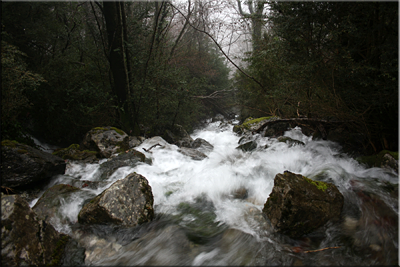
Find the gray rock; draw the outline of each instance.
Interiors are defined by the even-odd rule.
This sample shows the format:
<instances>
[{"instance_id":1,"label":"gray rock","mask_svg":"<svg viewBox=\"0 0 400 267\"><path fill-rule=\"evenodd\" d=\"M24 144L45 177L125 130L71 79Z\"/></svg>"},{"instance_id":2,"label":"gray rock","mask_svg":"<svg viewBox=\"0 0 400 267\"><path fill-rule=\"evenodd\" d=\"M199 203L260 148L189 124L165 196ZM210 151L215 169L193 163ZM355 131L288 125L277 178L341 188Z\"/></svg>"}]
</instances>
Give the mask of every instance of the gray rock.
<instances>
[{"instance_id":1,"label":"gray rock","mask_svg":"<svg viewBox=\"0 0 400 267\"><path fill-rule=\"evenodd\" d=\"M304 142L297 140L291 138L286 136L281 136L276 139L280 142L283 142L289 145L289 147L291 147L295 145L300 145L304 146L305 144Z\"/></svg>"},{"instance_id":2,"label":"gray rock","mask_svg":"<svg viewBox=\"0 0 400 267\"><path fill-rule=\"evenodd\" d=\"M67 218L63 218L60 213L60 207L62 203L66 201L70 201L69 199L72 193L80 191L80 189L76 187L70 185L64 184L57 184L48 189L40 198L37 202L32 209L41 218L46 220L47 222L52 223L54 219L59 220L64 223L76 223L74 222L68 222Z\"/></svg>"},{"instance_id":3,"label":"gray rock","mask_svg":"<svg viewBox=\"0 0 400 267\"><path fill-rule=\"evenodd\" d=\"M129 136L129 148L133 148L140 145L144 140L144 137L138 136Z\"/></svg>"},{"instance_id":4,"label":"gray rock","mask_svg":"<svg viewBox=\"0 0 400 267\"><path fill-rule=\"evenodd\" d=\"M235 148L237 149L241 149L241 150L246 152L247 151L252 151L257 148L257 143L254 141L249 141L247 142L242 144Z\"/></svg>"},{"instance_id":5,"label":"gray rock","mask_svg":"<svg viewBox=\"0 0 400 267\"><path fill-rule=\"evenodd\" d=\"M13 141L2 141L1 158L1 178L2 186L13 188L14 187L24 186L33 184L33 183L41 181L56 175L65 173L66 165L65 161L61 158L52 154L38 150L27 145L18 143Z\"/></svg>"},{"instance_id":6,"label":"gray rock","mask_svg":"<svg viewBox=\"0 0 400 267\"><path fill-rule=\"evenodd\" d=\"M295 238L311 232L322 226L330 220L334 220L339 218L344 202L344 198L335 185L314 180L286 171L282 174L277 174L274 180L274 187L263 209L263 213L268 217L276 231Z\"/></svg>"},{"instance_id":7,"label":"gray rock","mask_svg":"<svg viewBox=\"0 0 400 267\"><path fill-rule=\"evenodd\" d=\"M103 224L110 223L134 226L150 221L154 218L153 201L153 197L152 190L146 178L136 173L132 173L123 179L117 181L99 195L93 199L82 208L78 216L78 221L83 224Z\"/></svg>"},{"instance_id":8,"label":"gray rock","mask_svg":"<svg viewBox=\"0 0 400 267\"><path fill-rule=\"evenodd\" d=\"M2 228L1 232L2 246L1 254L2 258L1 262L3 266L38 265L59 265L64 253L65 244L70 240L68 236L57 232L52 225L48 224L44 221L39 219L35 213L30 209L29 204L17 195L2 195L1 200L1 222Z\"/></svg>"},{"instance_id":9,"label":"gray rock","mask_svg":"<svg viewBox=\"0 0 400 267\"><path fill-rule=\"evenodd\" d=\"M135 167L139 162L146 162L150 164L151 164L151 160L146 158L144 154L136 150L133 149L129 151L121 153L117 156L108 160L100 165L99 172L101 173L100 180L104 180L108 178L119 168L125 166Z\"/></svg>"},{"instance_id":10,"label":"gray rock","mask_svg":"<svg viewBox=\"0 0 400 267\"><path fill-rule=\"evenodd\" d=\"M381 163L381 168L390 169L388 170L393 169L397 174L398 172L398 162L391 154L387 153L383 156Z\"/></svg>"},{"instance_id":11,"label":"gray rock","mask_svg":"<svg viewBox=\"0 0 400 267\"><path fill-rule=\"evenodd\" d=\"M191 148L197 149L202 152L208 152L212 151L214 147L210 143L205 140L201 138L196 138L191 144Z\"/></svg>"},{"instance_id":12,"label":"gray rock","mask_svg":"<svg viewBox=\"0 0 400 267\"><path fill-rule=\"evenodd\" d=\"M195 149L184 147L182 147L177 151L184 155L191 157L194 160L202 160L208 157L203 153Z\"/></svg>"},{"instance_id":13,"label":"gray rock","mask_svg":"<svg viewBox=\"0 0 400 267\"><path fill-rule=\"evenodd\" d=\"M108 158L112 155L129 149L129 136L123 131L114 127L107 126L109 127L97 127L92 129L86 134L82 144L86 149L99 152L100 157Z\"/></svg>"},{"instance_id":14,"label":"gray rock","mask_svg":"<svg viewBox=\"0 0 400 267\"><path fill-rule=\"evenodd\" d=\"M162 136L168 143L176 145L179 147L186 147L190 148L193 141L193 140L187 132L181 125L175 124L171 130L166 130L164 135Z\"/></svg>"}]
</instances>

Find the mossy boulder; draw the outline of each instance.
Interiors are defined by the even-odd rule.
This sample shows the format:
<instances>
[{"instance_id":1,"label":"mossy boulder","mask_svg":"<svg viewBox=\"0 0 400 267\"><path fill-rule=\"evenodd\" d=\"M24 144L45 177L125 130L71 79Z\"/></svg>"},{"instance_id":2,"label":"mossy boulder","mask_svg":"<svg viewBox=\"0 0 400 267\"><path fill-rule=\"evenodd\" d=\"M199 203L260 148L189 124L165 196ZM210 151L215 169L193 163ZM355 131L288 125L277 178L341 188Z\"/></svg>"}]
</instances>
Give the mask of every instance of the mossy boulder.
<instances>
[{"instance_id":1,"label":"mossy boulder","mask_svg":"<svg viewBox=\"0 0 400 267\"><path fill-rule=\"evenodd\" d=\"M87 163L93 163L98 161L97 154L99 153L95 151L86 150L82 150L80 145L78 144L73 144L66 148L58 149L51 154L61 157L65 160L76 160L83 161Z\"/></svg>"},{"instance_id":2,"label":"mossy boulder","mask_svg":"<svg viewBox=\"0 0 400 267\"><path fill-rule=\"evenodd\" d=\"M337 220L340 216L344 202L344 198L335 185L320 181L315 181L301 175L286 171L282 174L277 174L274 180L274 187L267 201L264 206L263 211L264 215L270 220L272 225L276 231L294 238L300 237L313 231L322 226L331 220Z\"/></svg>"},{"instance_id":3,"label":"mossy boulder","mask_svg":"<svg viewBox=\"0 0 400 267\"><path fill-rule=\"evenodd\" d=\"M111 157L111 155L125 151L129 150L129 136L123 131L119 129L114 127L109 126L107 127L97 127L92 129L86 134L84 139L82 143L83 148L91 151L95 151L99 153L98 155L103 158L107 158Z\"/></svg>"},{"instance_id":4,"label":"mossy boulder","mask_svg":"<svg viewBox=\"0 0 400 267\"><path fill-rule=\"evenodd\" d=\"M53 226L40 219L31 209L26 201L17 195L1 195L1 211L2 209L1 222L2 227L1 234L2 239L1 242L2 252L1 250L2 261L1 259L2 266L14 266L29 265L33 266L52 265L60 265L60 261L63 257L65 247L70 238L66 235L58 233Z\"/></svg>"},{"instance_id":5,"label":"mossy boulder","mask_svg":"<svg viewBox=\"0 0 400 267\"><path fill-rule=\"evenodd\" d=\"M123 179L117 181L99 195L83 206L78 216L78 221L83 224L117 224L135 226L152 220L154 216L153 203L153 196L151 187L146 178L136 173L131 173Z\"/></svg>"},{"instance_id":6,"label":"mossy boulder","mask_svg":"<svg viewBox=\"0 0 400 267\"><path fill-rule=\"evenodd\" d=\"M10 187L11 188L31 185L35 183L43 181L55 175L61 174L65 174L66 165L65 161L61 158L52 154L38 150L25 144L21 144L15 141L5 140L1 144L1 178L2 186Z\"/></svg>"},{"instance_id":7,"label":"mossy boulder","mask_svg":"<svg viewBox=\"0 0 400 267\"><path fill-rule=\"evenodd\" d=\"M250 117L245 120L241 125L235 125L232 130L236 133L241 134L249 132L256 132L260 130L263 126L265 123L279 119L279 117L272 116L270 117L264 117L253 119L255 118Z\"/></svg>"}]
</instances>

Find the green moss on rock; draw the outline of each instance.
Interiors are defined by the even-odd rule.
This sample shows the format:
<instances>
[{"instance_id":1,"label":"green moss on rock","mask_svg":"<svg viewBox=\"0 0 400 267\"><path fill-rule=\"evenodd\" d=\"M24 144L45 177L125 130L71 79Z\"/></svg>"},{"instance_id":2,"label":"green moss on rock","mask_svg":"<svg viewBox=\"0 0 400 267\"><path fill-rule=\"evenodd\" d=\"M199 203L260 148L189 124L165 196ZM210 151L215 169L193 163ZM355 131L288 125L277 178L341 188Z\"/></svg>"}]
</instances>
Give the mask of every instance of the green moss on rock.
<instances>
[{"instance_id":1,"label":"green moss on rock","mask_svg":"<svg viewBox=\"0 0 400 267\"><path fill-rule=\"evenodd\" d=\"M15 148L17 144L18 145L19 143L17 141L13 140L3 140L1 143L2 146L6 146L8 147Z\"/></svg>"},{"instance_id":2,"label":"green moss on rock","mask_svg":"<svg viewBox=\"0 0 400 267\"><path fill-rule=\"evenodd\" d=\"M66 243L69 241L69 236L67 235L63 235L57 243L55 248L52 254L51 258L52 258L51 262L46 265L48 266L59 266L63 255Z\"/></svg>"},{"instance_id":3,"label":"green moss on rock","mask_svg":"<svg viewBox=\"0 0 400 267\"><path fill-rule=\"evenodd\" d=\"M327 183L320 181L315 181L304 176L302 177L308 182L314 185L320 190L324 191L325 192L329 185Z\"/></svg>"}]
</instances>

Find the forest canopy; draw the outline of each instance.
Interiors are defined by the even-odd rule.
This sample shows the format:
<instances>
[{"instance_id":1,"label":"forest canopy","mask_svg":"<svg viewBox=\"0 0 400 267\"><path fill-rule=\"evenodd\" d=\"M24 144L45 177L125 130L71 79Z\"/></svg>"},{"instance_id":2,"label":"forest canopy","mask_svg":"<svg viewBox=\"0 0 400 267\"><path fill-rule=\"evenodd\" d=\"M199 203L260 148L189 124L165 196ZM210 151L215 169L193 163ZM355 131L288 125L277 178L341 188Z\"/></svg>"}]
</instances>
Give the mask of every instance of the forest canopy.
<instances>
[{"instance_id":1,"label":"forest canopy","mask_svg":"<svg viewBox=\"0 0 400 267\"><path fill-rule=\"evenodd\" d=\"M201 121L217 113L229 114L232 107L240 107L240 118L268 116L320 118L344 122L351 131L364 133L367 137L365 145L372 153L384 149L398 150L398 2L310 2L193 0L189 1L57 2L2 2L2 139L12 139L28 142L27 133L61 145L77 144L92 127L113 125L122 129L131 135L159 135L174 124L180 124L190 131ZM239 49L245 44L248 50Z\"/></svg>"}]
</instances>

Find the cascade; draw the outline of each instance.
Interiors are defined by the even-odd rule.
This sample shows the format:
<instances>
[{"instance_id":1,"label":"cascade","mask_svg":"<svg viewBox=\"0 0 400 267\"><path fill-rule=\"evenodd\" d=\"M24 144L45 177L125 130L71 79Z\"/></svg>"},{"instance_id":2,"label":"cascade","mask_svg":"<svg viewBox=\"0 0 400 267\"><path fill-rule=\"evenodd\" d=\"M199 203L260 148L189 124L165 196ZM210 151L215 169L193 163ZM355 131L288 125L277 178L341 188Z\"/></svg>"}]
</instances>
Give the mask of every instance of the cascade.
<instances>
[{"instance_id":1,"label":"cascade","mask_svg":"<svg viewBox=\"0 0 400 267\"><path fill-rule=\"evenodd\" d=\"M106 181L102 181L97 188L84 188L64 201L60 209L61 216L69 220L52 221L58 231L68 234L86 246L85 265L293 265L297 264L312 265L351 265L398 264L398 202L397 193L398 177L394 172L379 168L367 168L340 151L340 145L331 141L316 140L304 135L298 127L285 132L284 136L301 141L306 145L291 146L274 138L262 137L259 133L251 137L257 144L257 148L249 153L237 148L240 137L232 131L233 125L217 121L208 123L206 127L197 130L191 135L193 139L202 138L214 146L213 150L203 151L208 157L202 160L195 160L178 152L178 147L159 139L147 139L136 149L152 160L152 164L140 163L134 167L120 167ZM334 224L329 223L316 232L299 239L294 239L275 233L269 226L262 214L263 206L272 190L275 175L286 171L301 174L311 179L335 184L346 199L341 221ZM155 220L133 228L118 226L105 226L81 227L77 222L77 216L84 203L133 171L142 175L149 181L154 197ZM48 187L61 183L68 183L72 180L99 181L99 164L87 164L70 162L65 175L54 176ZM161 144L146 152L143 148L148 149L157 143ZM30 203L31 207L36 203L36 199Z\"/></svg>"}]
</instances>

